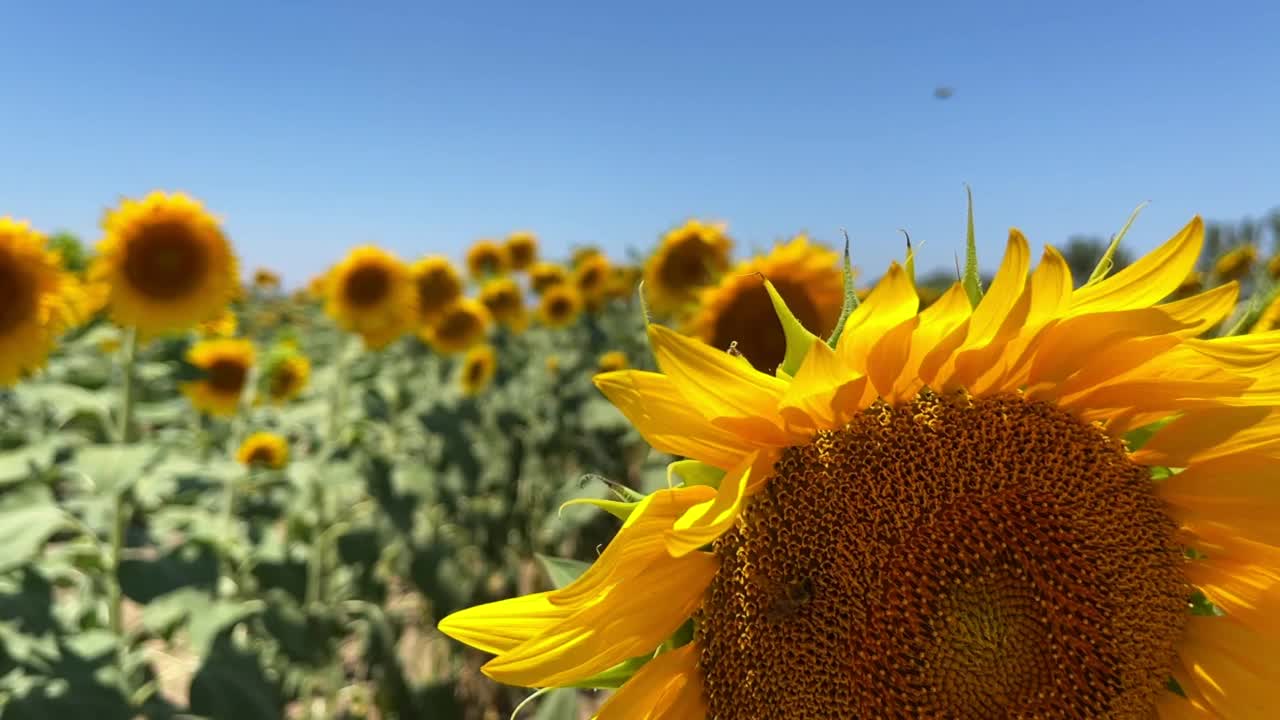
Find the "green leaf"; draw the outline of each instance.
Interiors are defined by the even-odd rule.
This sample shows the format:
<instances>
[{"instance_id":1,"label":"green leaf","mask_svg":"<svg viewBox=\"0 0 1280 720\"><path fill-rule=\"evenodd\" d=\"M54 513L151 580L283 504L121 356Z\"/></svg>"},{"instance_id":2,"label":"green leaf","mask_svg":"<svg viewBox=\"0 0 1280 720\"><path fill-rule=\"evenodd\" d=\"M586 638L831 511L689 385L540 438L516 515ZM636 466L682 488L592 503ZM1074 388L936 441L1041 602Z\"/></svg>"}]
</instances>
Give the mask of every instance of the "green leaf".
<instances>
[{"instance_id":1,"label":"green leaf","mask_svg":"<svg viewBox=\"0 0 1280 720\"><path fill-rule=\"evenodd\" d=\"M1111 242L1086 283L1088 285L1098 282L1105 278L1112 268L1114 256L1123 238L1140 213L1148 203L1144 202L1137 206L1119 232L1112 238Z\"/></svg>"},{"instance_id":2,"label":"green leaf","mask_svg":"<svg viewBox=\"0 0 1280 720\"><path fill-rule=\"evenodd\" d=\"M160 454L161 449L152 444L143 443L130 445L100 444L83 446L77 450L71 468L90 478L100 494L113 495L125 492L140 479L147 468Z\"/></svg>"},{"instance_id":3,"label":"green leaf","mask_svg":"<svg viewBox=\"0 0 1280 720\"><path fill-rule=\"evenodd\" d=\"M278 685L267 676L260 658L254 653L236 648L227 636L221 636L217 641L212 652L207 656L190 684L190 711L217 720L277 720L284 716L284 702Z\"/></svg>"},{"instance_id":4,"label":"green leaf","mask_svg":"<svg viewBox=\"0 0 1280 720\"><path fill-rule=\"evenodd\" d=\"M579 700L578 691L571 689L557 689L549 692L540 699L537 711L533 716L534 720L577 720L579 716Z\"/></svg>"},{"instance_id":5,"label":"green leaf","mask_svg":"<svg viewBox=\"0 0 1280 720\"><path fill-rule=\"evenodd\" d=\"M576 580L590 567L589 563L571 559L548 556L541 554L535 554L536 559L541 564L553 586L557 589L563 588Z\"/></svg>"},{"instance_id":6,"label":"green leaf","mask_svg":"<svg viewBox=\"0 0 1280 720\"><path fill-rule=\"evenodd\" d=\"M966 257L962 279L962 283L970 302L971 306L976 307L982 298L983 294L977 255L976 239L974 225L973 198L971 189L966 183L967 205Z\"/></svg>"},{"instance_id":7,"label":"green leaf","mask_svg":"<svg viewBox=\"0 0 1280 720\"><path fill-rule=\"evenodd\" d=\"M3 551L0 555L0 572L4 572L27 563L38 555L48 539L60 530L73 525L64 511L53 505L34 505L25 507L10 508L0 515L0 547Z\"/></svg>"},{"instance_id":8,"label":"green leaf","mask_svg":"<svg viewBox=\"0 0 1280 720\"><path fill-rule=\"evenodd\" d=\"M858 306L859 302L854 282L854 274L850 254L850 242L848 234L844 232L845 243L843 253L843 283L844 299L841 314L827 342L830 347L835 348L844 329L847 319Z\"/></svg>"},{"instance_id":9,"label":"green leaf","mask_svg":"<svg viewBox=\"0 0 1280 720\"><path fill-rule=\"evenodd\" d=\"M54 464L58 451L67 444L66 438L52 436L10 452L0 453L0 487L25 481L33 475L45 471Z\"/></svg>"}]
</instances>

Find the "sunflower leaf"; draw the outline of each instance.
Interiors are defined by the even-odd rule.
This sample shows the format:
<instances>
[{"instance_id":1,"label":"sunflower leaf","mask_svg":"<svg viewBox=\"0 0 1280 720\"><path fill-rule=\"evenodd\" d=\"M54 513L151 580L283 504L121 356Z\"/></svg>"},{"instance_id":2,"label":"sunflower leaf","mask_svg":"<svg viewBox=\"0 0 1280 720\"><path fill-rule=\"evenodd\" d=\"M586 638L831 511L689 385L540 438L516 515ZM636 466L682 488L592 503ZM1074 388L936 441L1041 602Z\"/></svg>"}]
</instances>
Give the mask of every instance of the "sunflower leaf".
<instances>
[{"instance_id":1,"label":"sunflower leaf","mask_svg":"<svg viewBox=\"0 0 1280 720\"><path fill-rule=\"evenodd\" d=\"M777 316L783 328L786 342L786 349L783 361L778 370L789 375L794 375L799 369L810 348L817 337L802 325L787 306L785 301L768 279L764 277L763 282Z\"/></svg>"},{"instance_id":2,"label":"sunflower leaf","mask_svg":"<svg viewBox=\"0 0 1280 720\"><path fill-rule=\"evenodd\" d=\"M1104 279L1110 272L1114 263L1113 259L1123 238L1140 213L1149 203L1145 201L1135 208L1122 228L1112 239L1104 254L1091 274L1085 285L1091 285Z\"/></svg>"},{"instance_id":3,"label":"sunflower leaf","mask_svg":"<svg viewBox=\"0 0 1280 720\"><path fill-rule=\"evenodd\" d=\"M973 200L971 188L966 184L965 188L968 200L967 207L966 254L962 283L970 302L971 306L976 307L982 298L983 293L977 256L976 239L974 225Z\"/></svg>"},{"instance_id":4,"label":"sunflower leaf","mask_svg":"<svg viewBox=\"0 0 1280 720\"><path fill-rule=\"evenodd\" d=\"M589 568L591 564L576 560L549 556L538 553L534 556L543 568L552 584L557 589L561 589L575 581Z\"/></svg>"},{"instance_id":5,"label":"sunflower leaf","mask_svg":"<svg viewBox=\"0 0 1280 720\"><path fill-rule=\"evenodd\" d=\"M858 306L859 301L854 284L854 275L850 255L850 241L847 231L843 231L845 242L843 254L843 280L844 300L840 316L827 342L830 347L835 348L843 331L847 319Z\"/></svg>"}]
</instances>

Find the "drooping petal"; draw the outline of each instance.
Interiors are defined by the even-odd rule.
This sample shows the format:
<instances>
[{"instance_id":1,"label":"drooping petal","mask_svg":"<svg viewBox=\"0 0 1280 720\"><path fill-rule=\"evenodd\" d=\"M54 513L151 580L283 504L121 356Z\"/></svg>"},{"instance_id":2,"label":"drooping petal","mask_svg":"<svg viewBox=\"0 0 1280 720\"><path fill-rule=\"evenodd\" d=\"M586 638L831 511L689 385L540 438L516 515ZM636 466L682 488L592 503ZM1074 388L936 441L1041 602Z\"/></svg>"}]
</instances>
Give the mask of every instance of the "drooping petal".
<instances>
[{"instance_id":1,"label":"drooping petal","mask_svg":"<svg viewBox=\"0 0 1280 720\"><path fill-rule=\"evenodd\" d=\"M772 464L772 457L763 458L757 453L753 453L725 475L715 497L695 505L682 514L665 534L666 549L674 557L681 557L698 549L716 539L732 526L741 512L748 495L762 484L765 476Z\"/></svg>"},{"instance_id":2,"label":"drooping petal","mask_svg":"<svg viewBox=\"0 0 1280 720\"><path fill-rule=\"evenodd\" d=\"M659 655L647 663L600 707L595 720L702 720L707 710L701 696L701 675L697 666L700 650L699 644L692 643ZM696 692L687 692L691 686Z\"/></svg>"}]
</instances>

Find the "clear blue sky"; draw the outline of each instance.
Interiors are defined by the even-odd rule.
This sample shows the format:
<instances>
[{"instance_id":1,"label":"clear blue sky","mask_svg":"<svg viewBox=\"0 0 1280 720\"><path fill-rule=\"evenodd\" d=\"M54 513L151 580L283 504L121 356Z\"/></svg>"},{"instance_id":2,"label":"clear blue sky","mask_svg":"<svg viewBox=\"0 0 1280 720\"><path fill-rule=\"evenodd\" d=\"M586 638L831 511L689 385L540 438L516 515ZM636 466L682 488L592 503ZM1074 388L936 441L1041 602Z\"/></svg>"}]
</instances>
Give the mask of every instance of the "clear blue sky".
<instances>
[{"instance_id":1,"label":"clear blue sky","mask_svg":"<svg viewBox=\"0 0 1280 720\"><path fill-rule=\"evenodd\" d=\"M538 3L168 2L7 3L0 11L0 211L97 239L100 211L119 197L159 187L190 190L224 218L247 266L271 265L298 284L359 242L376 241L410 258L435 250L455 255L473 238L533 228L553 255L589 241L614 249L647 245L664 229L690 215L724 219L744 249L805 229L829 242L846 226L855 239L856 263L875 273L901 251L900 226L924 243L923 266L949 266L963 239L965 181L974 187L985 266L993 266L1009 225L1021 226L1034 243L1061 242L1071 233L1113 233L1139 201L1153 201L1130 237L1139 249L1166 238L1195 213L1233 221L1280 205L1279 4L1271 2L744 3L740 2ZM938 84L956 88L949 101L932 97Z\"/></svg>"}]
</instances>

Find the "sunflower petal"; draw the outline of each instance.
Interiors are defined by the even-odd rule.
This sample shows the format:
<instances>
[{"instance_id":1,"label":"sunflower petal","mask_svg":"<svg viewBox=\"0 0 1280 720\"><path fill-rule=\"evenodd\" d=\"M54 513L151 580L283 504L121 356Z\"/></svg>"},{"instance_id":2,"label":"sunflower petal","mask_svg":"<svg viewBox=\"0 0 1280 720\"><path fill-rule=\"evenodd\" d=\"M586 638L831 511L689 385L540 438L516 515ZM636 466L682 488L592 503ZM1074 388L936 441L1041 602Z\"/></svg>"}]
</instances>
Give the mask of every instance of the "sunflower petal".
<instances>
[{"instance_id":1,"label":"sunflower petal","mask_svg":"<svg viewBox=\"0 0 1280 720\"><path fill-rule=\"evenodd\" d=\"M759 468L759 453L751 453L736 467L726 473L714 498L698 503L683 513L665 533L666 549L674 557L682 557L715 540L732 526L741 512L751 484L759 485L762 479L761 475L767 468Z\"/></svg>"},{"instance_id":2,"label":"sunflower petal","mask_svg":"<svg viewBox=\"0 0 1280 720\"><path fill-rule=\"evenodd\" d=\"M886 332L915 316L919 306L919 299L911 279L900 265L894 261L885 275L862 303L850 314L836 348L842 363L857 374L865 374L866 357L870 349Z\"/></svg>"},{"instance_id":3,"label":"sunflower petal","mask_svg":"<svg viewBox=\"0 0 1280 720\"><path fill-rule=\"evenodd\" d=\"M1149 307L1176 290L1194 267L1203 242L1204 228L1202 220L1197 216L1175 236L1134 263L1098 283L1081 288L1072 295L1071 314L1081 314Z\"/></svg>"},{"instance_id":4,"label":"sunflower petal","mask_svg":"<svg viewBox=\"0 0 1280 720\"><path fill-rule=\"evenodd\" d=\"M439 622L438 629L449 637L486 652L500 654L509 651L571 616L576 609L549 602L550 592L543 592L476 606L451 614Z\"/></svg>"},{"instance_id":5,"label":"sunflower petal","mask_svg":"<svg viewBox=\"0 0 1280 720\"><path fill-rule=\"evenodd\" d=\"M647 663L636 674L601 706L595 720L702 720L707 712L701 697L701 679L697 664L700 654L700 645L692 643L659 655ZM691 686L698 692L685 692Z\"/></svg>"}]
</instances>

